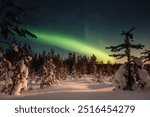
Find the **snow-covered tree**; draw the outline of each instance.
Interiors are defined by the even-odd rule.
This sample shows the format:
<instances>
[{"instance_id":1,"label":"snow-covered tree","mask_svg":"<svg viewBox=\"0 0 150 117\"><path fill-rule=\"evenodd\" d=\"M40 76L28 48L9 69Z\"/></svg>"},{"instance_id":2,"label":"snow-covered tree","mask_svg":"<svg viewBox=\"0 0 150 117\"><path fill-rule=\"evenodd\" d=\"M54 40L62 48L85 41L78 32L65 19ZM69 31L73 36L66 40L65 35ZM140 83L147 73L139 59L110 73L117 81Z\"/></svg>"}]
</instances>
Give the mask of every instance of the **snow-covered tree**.
<instances>
[{"instance_id":1,"label":"snow-covered tree","mask_svg":"<svg viewBox=\"0 0 150 117\"><path fill-rule=\"evenodd\" d=\"M71 80L72 79L76 81L79 80L77 79L78 75L76 68L76 64L74 64L72 68L71 76Z\"/></svg>"},{"instance_id":2,"label":"snow-covered tree","mask_svg":"<svg viewBox=\"0 0 150 117\"><path fill-rule=\"evenodd\" d=\"M149 62L150 60L150 50L146 50L140 54L144 55L140 58L144 59L144 62Z\"/></svg>"},{"instance_id":3,"label":"snow-covered tree","mask_svg":"<svg viewBox=\"0 0 150 117\"><path fill-rule=\"evenodd\" d=\"M54 64L53 65L53 60L51 58L47 58L44 62L44 64L42 68L42 80L40 86L42 88L46 85L47 86L48 85L59 84L59 82L57 78L56 77L56 73L55 68L56 68Z\"/></svg>"},{"instance_id":4,"label":"snow-covered tree","mask_svg":"<svg viewBox=\"0 0 150 117\"><path fill-rule=\"evenodd\" d=\"M6 59L3 54L3 50L0 46L0 81L3 81L7 79L8 77L8 72L11 67L11 62Z\"/></svg>"},{"instance_id":5,"label":"snow-covered tree","mask_svg":"<svg viewBox=\"0 0 150 117\"><path fill-rule=\"evenodd\" d=\"M103 79L101 68L99 68L97 75L97 82L102 83L103 83L102 77Z\"/></svg>"},{"instance_id":6,"label":"snow-covered tree","mask_svg":"<svg viewBox=\"0 0 150 117\"><path fill-rule=\"evenodd\" d=\"M88 60L86 56L78 56L77 59L77 70L79 74L79 77L83 78L84 77L85 77L87 72L87 68Z\"/></svg>"},{"instance_id":7,"label":"snow-covered tree","mask_svg":"<svg viewBox=\"0 0 150 117\"><path fill-rule=\"evenodd\" d=\"M150 77L148 73L144 68L144 64L140 58L136 57L134 58L135 72L136 80L138 84L138 85L141 89L150 88Z\"/></svg>"},{"instance_id":8,"label":"snow-covered tree","mask_svg":"<svg viewBox=\"0 0 150 117\"><path fill-rule=\"evenodd\" d=\"M122 50L124 50L124 53L120 54L114 54L109 56L114 57L117 59L120 59L124 57L127 57L127 67L128 75L126 76L127 78L127 82L128 80L127 85L127 89L133 90L131 88L133 84L133 80L134 80L132 75L131 72L131 64L132 60L131 49L143 49L144 45L140 44L132 44L133 40L134 42L133 38L133 34L131 32L135 29L133 26L133 28L128 31L128 32L123 31L121 35L125 36L124 42L123 43L116 46L105 47L107 48L105 49L109 49L113 52L118 52Z\"/></svg>"}]
</instances>

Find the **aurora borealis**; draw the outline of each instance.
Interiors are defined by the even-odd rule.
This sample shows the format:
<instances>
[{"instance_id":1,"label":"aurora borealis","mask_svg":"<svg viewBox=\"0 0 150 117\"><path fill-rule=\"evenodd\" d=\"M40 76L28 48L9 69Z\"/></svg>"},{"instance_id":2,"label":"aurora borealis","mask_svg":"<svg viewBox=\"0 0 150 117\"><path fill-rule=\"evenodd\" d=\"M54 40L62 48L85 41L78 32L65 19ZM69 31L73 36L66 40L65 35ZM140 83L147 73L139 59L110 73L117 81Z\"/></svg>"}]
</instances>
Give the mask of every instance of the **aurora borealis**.
<instances>
[{"instance_id":1,"label":"aurora borealis","mask_svg":"<svg viewBox=\"0 0 150 117\"><path fill-rule=\"evenodd\" d=\"M85 44L87 43L80 41L82 40L78 41L80 40L77 41L77 39L61 35L52 34L48 33L47 34L45 33L35 33L38 37L38 41L42 43L44 43L57 47L70 51L76 52L81 54L85 54L90 56L94 54L95 55L97 56L98 60L104 60L104 62L108 61L109 60L113 61L114 59L110 57L109 57L107 53L98 49L94 47L91 47L90 44Z\"/></svg>"}]
</instances>

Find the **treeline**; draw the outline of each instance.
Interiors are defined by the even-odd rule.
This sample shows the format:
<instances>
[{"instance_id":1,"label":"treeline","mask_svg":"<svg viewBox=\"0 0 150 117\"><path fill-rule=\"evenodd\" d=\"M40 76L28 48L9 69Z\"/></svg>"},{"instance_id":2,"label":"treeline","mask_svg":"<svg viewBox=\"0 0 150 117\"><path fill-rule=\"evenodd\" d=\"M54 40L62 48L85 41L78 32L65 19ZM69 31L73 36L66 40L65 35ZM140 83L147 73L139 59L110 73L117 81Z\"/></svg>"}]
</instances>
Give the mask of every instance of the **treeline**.
<instances>
[{"instance_id":1,"label":"treeline","mask_svg":"<svg viewBox=\"0 0 150 117\"><path fill-rule=\"evenodd\" d=\"M43 50L43 52L39 53L35 53L32 49L30 45L26 43L22 46L21 45L19 42L18 45L22 50L22 51L28 53L31 57L32 55L32 61L30 64L30 72L34 72L37 74L39 74L42 68L42 66L46 61L51 59L53 60L53 64L56 66L56 70L59 71L63 68L64 69L67 71L67 74L71 74L74 69L78 72L77 73L81 75L86 74L93 74L100 73L103 75L113 75L117 70L121 64L111 64L110 60L106 62L108 63L104 63L102 59L102 61L97 61L97 57L94 55L93 55L89 57L85 55L78 55L75 53L68 53L68 56L64 57L61 56L52 49L48 51ZM15 53L10 47L3 52L6 59L10 61L12 64L14 66L20 58L19 59L17 53ZM150 71L150 65L146 65L145 67L147 71Z\"/></svg>"}]
</instances>

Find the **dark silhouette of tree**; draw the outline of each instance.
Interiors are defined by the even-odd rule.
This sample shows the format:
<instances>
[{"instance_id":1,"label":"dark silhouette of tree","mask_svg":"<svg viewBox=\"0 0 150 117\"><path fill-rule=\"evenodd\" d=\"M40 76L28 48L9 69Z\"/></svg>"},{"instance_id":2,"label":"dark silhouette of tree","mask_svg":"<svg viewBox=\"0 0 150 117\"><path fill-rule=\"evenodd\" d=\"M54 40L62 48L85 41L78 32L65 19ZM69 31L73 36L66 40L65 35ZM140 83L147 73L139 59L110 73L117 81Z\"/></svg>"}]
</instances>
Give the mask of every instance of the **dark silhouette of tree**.
<instances>
[{"instance_id":1,"label":"dark silhouette of tree","mask_svg":"<svg viewBox=\"0 0 150 117\"><path fill-rule=\"evenodd\" d=\"M91 73L95 74L96 72L97 67L96 69L97 59L95 55L92 55L90 59L91 71L90 69Z\"/></svg>"},{"instance_id":2,"label":"dark silhouette of tree","mask_svg":"<svg viewBox=\"0 0 150 117\"><path fill-rule=\"evenodd\" d=\"M127 68L128 74L127 78L128 82L127 85L127 89L130 89L130 91L133 84L133 77L131 73L131 64L132 60L131 49L143 49L144 45L140 44L132 44L131 42L135 41L133 39L133 34L131 32L136 28L134 27L127 32L123 31L121 35L125 36L124 43L123 43L119 45L115 46L106 47L106 49L109 49L113 52L118 52L122 50L124 50L124 53L122 54L114 54L109 56L114 57L117 59L120 59L124 57L127 57Z\"/></svg>"},{"instance_id":3,"label":"dark silhouette of tree","mask_svg":"<svg viewBox=\"0 0 150 117\"><path fill-rule=\"evenodd\" d=\"M66 62L69 73L71 74L73 66L76 62L76 57L75 53L70 53L69 52L68 57Z\"/></svg>"},{"instance_id":4,"label":"dark silhouette of tree","mask_svg":"<svg viewBox=\"0 0 150 117\"><path fill-rule=\"evenodd\" d=\"M81 74L81 76L87 73L87 68L88 60L86 56L80 56L82 55L78 56L77 57L77 70L80 76Z\"/></svg>"},{"instance_id":5,"label":"dark silhouette of tree","mask_svg":"<svg viewBox=\"0 0 150 117\"><path fill-rule=\"evenodd\" d=\"M43 58L46 58L46 52L47 51L43 50L42 55Z\"/></svg>"},{"instance_id":6,"label":"dark silhouette of tree","mask_svg":"<svg viewBox=\"0 0 150 117\"><path fill-rule=\"evenodd\" d=\"M90 74L93 74L93 81L96 81L96 76L97 68L96 63L97 65L97 59L95 55L93 54L90 58L89 64L88 68L89 67Z\"/></svg>"},{"instance_id":7,"label":"dark silhouette of tree","mask_svg":"<svg viewBox=\"0 0 150 117\"><path fill-rule=\"evenodd\" d=\"M28 51L28 48L27 45L28 47L27 43L24 43L23 49L26 51Z\"/></svg>"},{"instance_id":8,"label":"dark silhouette of tree","mask_svg":"<svg viewBox=\"0 0 150 117\"><path fill-rule=\"evenodd\" d=\"M5 39L9 39L10 36L18 34L16 35L18 35L22 37L24 37L28 36L32 38L37 38L37 36L24 27L23 28L22 12L23 12L26 10L21 7L17 5L16 4L13 0L1 0L0 3L0 33L4 38Z\"/></svg>"},{"instance_id":9,"label":"dark silhouette of tree","mask_svg":"<svg viewBox=\"0 0 150 117\"><path fill-rule=\"evenodd\" d=\"M50 51L50 55L53 59L55 52L52 48Z\"/></svg>"},{"instance_id":10,"label":"dark silhouette of tree","mask_svg":"<svg viewBox=\"0 0 150 117\"><path fill-rule=\"evenodd\" d=\"M108 59L106 66L106 72L109 77L112 73L112 69L111 66L112 66L110 61Z\"/></svg>"}]
</instances>

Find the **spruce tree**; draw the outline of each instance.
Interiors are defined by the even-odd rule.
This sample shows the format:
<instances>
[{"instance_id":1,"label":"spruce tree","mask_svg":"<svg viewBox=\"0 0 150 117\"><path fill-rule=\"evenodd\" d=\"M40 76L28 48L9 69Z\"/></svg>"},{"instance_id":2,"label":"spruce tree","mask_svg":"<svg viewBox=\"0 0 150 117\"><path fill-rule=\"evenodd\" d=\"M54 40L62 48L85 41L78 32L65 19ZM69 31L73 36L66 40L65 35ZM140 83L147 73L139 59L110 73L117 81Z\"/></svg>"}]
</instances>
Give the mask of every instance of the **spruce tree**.
<instances>
[{"instance_id":1,"label":"spruce tree","mask_svg":"<svg viewBox=\"0 0 150 117\"><path fill-rule=\"evenodd\" d=\"M127 85L127 89L132 90L133 81L134 79L131 73L131 64L132 60L131 49L143 49L144 45L140 44L132 44L133 40L134 42L133 38L133 34L131 32L136 28L134 27L127 32L123 31L121 35L125 37L125 38L123 43L116 46L105 47L107 48L105 49L109 49L113 52L118 52L122 50L124 50L124 53L120 54L116 54L110 55L109 56L117 58L115 59L120 59L124 57L127 57L127 67L128 75L126 76L127 78L127 82L128 80Z\"/></svg>"}]
</instances>

